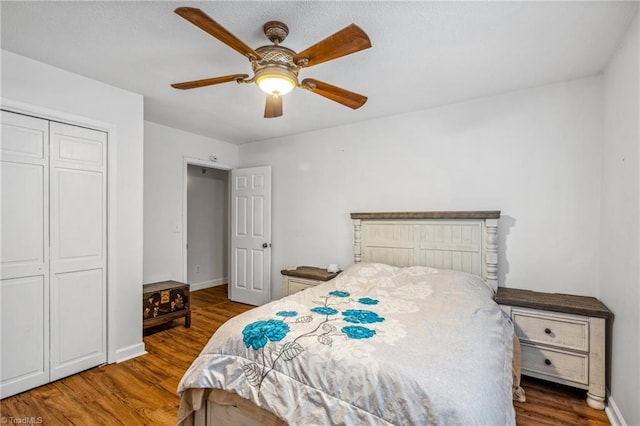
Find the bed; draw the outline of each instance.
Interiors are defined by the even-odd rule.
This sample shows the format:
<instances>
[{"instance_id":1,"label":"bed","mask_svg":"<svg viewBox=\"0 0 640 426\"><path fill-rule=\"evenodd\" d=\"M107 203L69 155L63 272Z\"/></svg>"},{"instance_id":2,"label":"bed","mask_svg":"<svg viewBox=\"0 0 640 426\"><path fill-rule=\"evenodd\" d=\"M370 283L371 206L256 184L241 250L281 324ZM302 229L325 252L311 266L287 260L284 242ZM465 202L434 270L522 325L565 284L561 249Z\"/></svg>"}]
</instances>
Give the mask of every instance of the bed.
<instances>
[{"instance_id":1,"label":"bed","mask_svg":"<svg viewBox=\"0 0 640 426\"><path fill-rule=\"evenodd\" d=\"M497 284L497 228L500 211L471 212L352 213L355 263L331 281L267 304L233 318L219 328L182 378L178 390L182 398L177 422L182 425L243 424L348 425L479 424L516 424L513 403L513 326L493 299Z\"/></svg>"}]
</instances>

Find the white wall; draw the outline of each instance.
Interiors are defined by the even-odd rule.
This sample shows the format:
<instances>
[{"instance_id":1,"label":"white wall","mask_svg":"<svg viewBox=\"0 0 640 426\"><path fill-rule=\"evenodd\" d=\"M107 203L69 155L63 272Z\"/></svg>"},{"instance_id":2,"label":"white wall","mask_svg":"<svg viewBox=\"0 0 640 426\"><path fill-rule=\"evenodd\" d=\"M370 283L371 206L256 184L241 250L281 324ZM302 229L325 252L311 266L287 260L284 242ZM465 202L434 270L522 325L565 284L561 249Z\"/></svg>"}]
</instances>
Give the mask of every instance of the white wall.
<instances>
[{"instance_id":1,"label":"white wall","mask_svg":"<svg viewBox=\"0 0 640 426\"><path fill-rule=\"evenodd\" d=\"M187 223L188 245L187 270L187 281L191 286L192 291L228 282L228 199L228 171L218 170L189 164L188 169Z\"/></svg>"},{"instance_id":2,"label":"white wall","mask_svg":"<svg viewBox=\"0 0 640 426\"><path fill-rule=\"evenodd\" d=\"M640 148L639 70L640 66L639 49L640 50L637 15L623 42L609 64L604 75L604 131L600 276L598 297L616 314L613 324L611 376L610 392L617 408L628 425L640 425L640 333Z\"/></svg>"},{"instance_id":3,"label":"white wall","mask_svg":"<svg viewBox=\"0 0 640 426\"><path fill-rule=\"evenodd\" d=\"M109 148L115 155L116 170L110 169L109 208L116 213L111 219L109 233L110 253L116 253L109 260L109 301L112 312L118 315L109 315L109 348L110 360L121 360L143 352L142 333L142 318L140 313L142 273L142 223L143 97L3 50L2 55L2 96L4 102L27 104L27 109L45 110L55 116L71 117L107 123L115 130L110 136Z\"/></svg>"},{"instance_id":4,"label":"white wall","mask_svg":"<svg viewBox=\"0 0 640 426\"><path fill-rule=\"evenodd\" d=\"M185 178L185 157L207 160L211 154L216 155L221 166L236 167L238 163L238 146L147 121L144 125L145 132L144 161L144 283L148 283L166 280L184 281L186 269L183 259L183 221Z\"/></svg>"},{"instance_id":5,"label":"white wall","mask_svg":"<svg viewBox=\"0 0 640 426\"><path fill-rule=\"evenodd\" d=\"M357 211L501 210L499 273L500 285L549 291L596 295L598 279L598 225L600 221L601 113L601 79L595 77L496 96L409 114L240 146L241 166L268 165L273 166L273 268L274 298L281 295L280 269L287 265L324 265L336 262L344 266L352 263L352 236L349 212Z\"/></svg>"}]
</instances>

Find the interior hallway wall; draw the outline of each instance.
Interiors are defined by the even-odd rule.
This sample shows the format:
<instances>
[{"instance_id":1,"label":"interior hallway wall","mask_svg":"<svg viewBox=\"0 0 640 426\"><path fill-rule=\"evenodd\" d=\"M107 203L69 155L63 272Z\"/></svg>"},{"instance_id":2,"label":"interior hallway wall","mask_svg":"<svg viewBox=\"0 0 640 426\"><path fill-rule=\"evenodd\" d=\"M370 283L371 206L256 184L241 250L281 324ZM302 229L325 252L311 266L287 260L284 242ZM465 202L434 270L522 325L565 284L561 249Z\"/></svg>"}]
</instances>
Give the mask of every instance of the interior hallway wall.
<instances>
[{"instance_id":1,"label":"interior hallway wall","mask_svg":"<svg viewBox=\"0 0 640 426\"><path fill-rule=\"evenodd\" d=\"M228 171L218 170L195 165L188 165L188 173L187 232L188 236L187 265L187 279L192 291L228 282Z\"/></svg>"},{"instance_id":2,"label":"interior hallway wall","mask_svg":"<svg viewBox=\"0 0 640 426\"><path fill-rule=\"evenodd\" d=\"M231 168L238 167L238 146L151 122L145 120L144 167L144 283L171 280L183 281L187 279L186 272L187 267L183 262L183 245L186 240L182 226L185 198L185 158L192 158L207 161L210 155L216 155L220 166Z\"/></svg>"}]
</instances>

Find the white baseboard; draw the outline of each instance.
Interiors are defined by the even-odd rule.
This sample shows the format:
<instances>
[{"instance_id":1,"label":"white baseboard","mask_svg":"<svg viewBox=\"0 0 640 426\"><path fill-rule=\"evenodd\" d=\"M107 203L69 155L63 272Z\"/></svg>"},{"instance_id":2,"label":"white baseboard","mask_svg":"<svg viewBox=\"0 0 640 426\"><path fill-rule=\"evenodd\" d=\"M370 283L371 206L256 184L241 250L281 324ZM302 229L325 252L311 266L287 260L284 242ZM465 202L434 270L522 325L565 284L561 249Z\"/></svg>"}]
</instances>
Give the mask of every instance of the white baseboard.
<instances>
[{"instance_id":1,"label":"white baseboard","mask_svg":"<svg viewBox=\"0 0 640 426\"><path fill-rule=\"evenodd\" d=\"M145 346L143 342L124 348L116 350L116 363L118 363L146 354Z\"/></svg>"},{"instance_id":2,"label":"white baseboard","mask_svg":"<svg viewBox=\"0 0 640 426\"><path fill-rule=\"evenodd\" d=\"M612 426L628 426L612 397L609 395L607 399L607 405L605 409L605 412Z\"/></svg>"},{"instance_id":3,"label":"white baseboard","mask_svg":"<svg viewBox=\"0 0 640 426\"><path fill-rule=\"evenodd\" d=\"M228 277L222 277L224 278L219 278L214 280L206 281L198 283L191 283L190 286L190 291L195 291L226 284L228 283Z\"/></svg>"}]
</instances>

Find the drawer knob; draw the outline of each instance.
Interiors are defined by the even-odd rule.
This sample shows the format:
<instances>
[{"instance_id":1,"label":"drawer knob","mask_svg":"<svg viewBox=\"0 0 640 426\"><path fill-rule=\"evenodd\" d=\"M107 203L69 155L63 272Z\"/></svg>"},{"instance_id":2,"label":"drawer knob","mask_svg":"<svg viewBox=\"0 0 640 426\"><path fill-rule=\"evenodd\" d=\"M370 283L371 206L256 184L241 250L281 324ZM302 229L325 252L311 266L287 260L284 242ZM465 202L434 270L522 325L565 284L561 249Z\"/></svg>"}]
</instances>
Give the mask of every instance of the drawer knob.
<instances>
[{"instance_id":1,"label":"drawer knob","mask_svg":"<svg viewBox=\"0 0 640 426\"><path fill-rule=\"evenodd\" d=\"M551 363L551 360L547 359L544 360L546 361L544 361L546 365L551 365L552 361Z\"/></svg>"},{"instance_id":2,"label":"drawer knob","mask_svg":"<svg viewBox=\"0 0 640 426\"><path fill-rule=\"evenodd\" d=\"M547 334L551 334L552 331L548 328L545 328L544 332Z\"/></svg>"}]
</instances>

